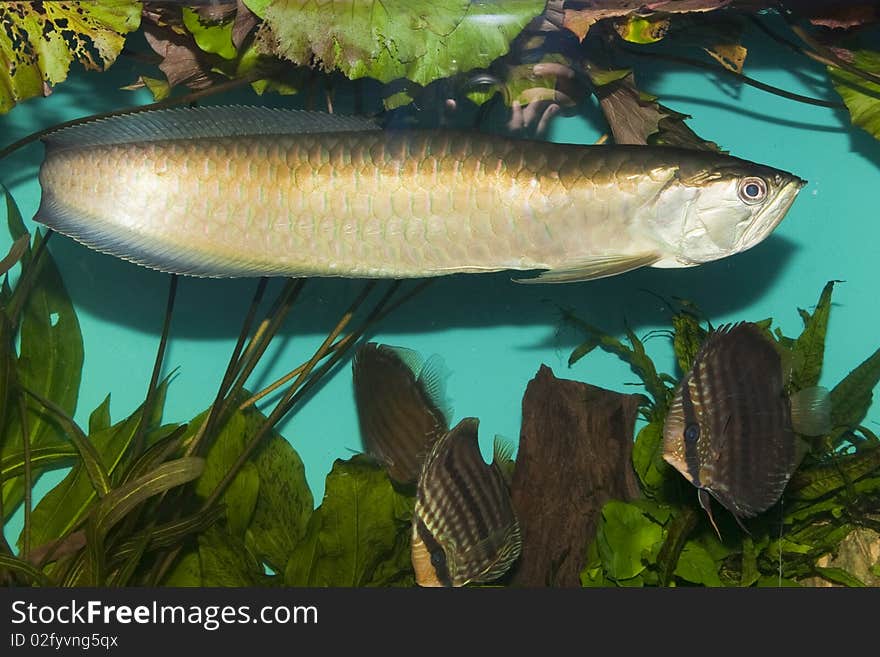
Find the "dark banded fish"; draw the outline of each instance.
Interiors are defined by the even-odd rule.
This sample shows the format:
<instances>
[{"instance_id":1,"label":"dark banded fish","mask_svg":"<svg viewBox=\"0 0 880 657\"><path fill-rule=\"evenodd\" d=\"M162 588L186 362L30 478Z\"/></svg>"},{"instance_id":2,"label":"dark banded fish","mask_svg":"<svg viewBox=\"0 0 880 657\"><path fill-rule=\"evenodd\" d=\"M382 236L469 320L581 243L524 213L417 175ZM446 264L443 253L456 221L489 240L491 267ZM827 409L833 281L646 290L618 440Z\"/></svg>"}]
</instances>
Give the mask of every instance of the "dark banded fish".
<instances>
[{"instance_id":1,"label":"dark banded fish","mask_svg":"<svg viewBox=\"0 0 880 657\"><path fill-rule=\"evenodd\" d=\"M440 357L435 355L425 361L414 351L370 342L360 347L356 353L353 362L354 391L362 437L367 451L382 464L391 478L401 484L413 484L417 481L421 466L433 443L447 431L450 412L444 401L445 382L448 373Z\"/></svg>"},{"instance_id":2,"label":"dark banded fish","mask_svg":"<svg viewBox=\"0 0 880 657\"><path fill-rule=\"evenodd\" d=\"M695 358L692 369L683 379L675 395L664 425L663 457L698 489L698 498L720 538L720 533L711 512L710 494L728 510L742 527L741 519L755 516L776 503L805 452L806 446L798 435L821 435L829 429L830 405L827 392L821 388L805 389L790 396L786 393L787 367L779 350L755 323L741 323L722 327L709 335Z\"/></svg>"},{"instance_id":3,"label":"dark banded fish","mask_svg":"<svg viewBox=\"0 0 880 657\"><path fill-rule=\"evenodd\" d=\"M418 481L412 536L412 561L419 586L462 586L470 582L489 582L503 575L518 557L521 549L520 533L508 490L499 464L509 457L509 452L496 440L495 457L491 465L485 464L478 446L478 419L466 418L439 440L430 452Z\"/></svg>"}]
</instances>

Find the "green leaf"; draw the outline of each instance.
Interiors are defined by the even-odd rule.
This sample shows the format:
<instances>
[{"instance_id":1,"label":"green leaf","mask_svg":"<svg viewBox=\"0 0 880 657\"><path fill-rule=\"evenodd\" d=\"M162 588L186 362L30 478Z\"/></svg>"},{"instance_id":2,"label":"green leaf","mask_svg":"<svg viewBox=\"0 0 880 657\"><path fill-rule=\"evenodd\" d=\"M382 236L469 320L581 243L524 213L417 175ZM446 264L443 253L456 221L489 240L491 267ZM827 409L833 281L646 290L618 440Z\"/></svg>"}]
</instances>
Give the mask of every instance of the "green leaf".
<instances>
[{"instance_id":1,"label":"green leaf","mask_svg":"<svg viewBox=\"0 0 880 657\"><path fill-rule=\"evenodd\" d=\"M672 320L673 330L673 347L677 362L682 373L686 373L691 369L694 360L700 348L708 333L701 325L698 317L686 312L681 312L673 315Z\"/></svg>"},{"instance_id":2,"label":"green leaf","mask_svg":"<svg viewBox=\"0 0 880 657\"><path fill-rule=\"evenodd\" d=\"M22 310L17 378L21 386L53 402L69 415L73 414L77 402L83 359L83 346L79 323L74 308L50 253L44 249L38 262L32 262L27 254L22 261L25 267L37 267L33 284ZM27 398L27 422L32 449L67 443L62 427L33 399ZM0 458L21 451L21 421L18 413L10 413L4 434L0 439ZM24 482L21 476L3 482L4 515L11 514L24 498ZM13 233L17 232L22 223L19 211L11 197L7 194L8 222ZM42 238L38 233L34 238L34 250Z\"/></svg>"},{"instance_id":3,"label":"green leaf","mask_svg":"<svg viewBox=\"0 0 880 657\"><path fill-rule=\"evenodd\" d=\"M162 582L162 586L173 587L198 587L202 586L201 566L199 552L196 548L183 552Z\"/></svg>"},{"instance_id":4,"label":"green leaf","mask_svg":"<svg viewBox=\"0 0 880 657\"><path fill-rule=\"evenodd\" d=\"M231 469L245 449L250 437L265 423L266 419L262 414L253 410L235 411L217 435L207 454L204 472L197 482L195 492L202 499L208 498ZM237 535L243 536L245 530L249 524L257 502L260 484L258 473L252 465L242 467L219 500L226 508L227 527ZM207 412L197 417L190 423L191 431L196 431L202 424ZM272 436L279 436L273 432Z\"/></svg>"},{"instance_id":5,"label":"green leaf","mask_svg":"<svg viewBox=\"0 0 880 657\"><path fill-rule=\"evenodd\" d=\"M675 571L675 575L695 584L718 587L723 586L718 574L719 565L705 549L698 544L691 542L686 545L681 554Z\"/></svg>"},{"instance_id":6,"label":"green leaf","mask_svg":"<svg viewBox=\"0 0 880 657\"><path fill-rule=\"evenodd\" d=\"M662 457L663 432L664 418L657 418L648 424L639 431L633 449L632 457L634 468L645 492L652 497L658 496L671 473L671 468Z\"/></svg>"},{"instance_id":7,"label":"green leaf","mask_svg":"<svg viewBox=\"0 0 880 657\"><path fill-rule=\"evenodd\" d=\"M64 479L45 495L34 509L32 519L32 545L37 546L42 545L65 535L81 521L96 500L96 493L82 463L77 463ZM88 437L97 452L107 471L112 474L120 464L133 438L138 423L140 408L127 419L109 428Z\"/></svg>"},{"instance_id":8,"label":"green leaf","mask_svg":"<svg viewBox=\"0 0 880 657\"><path fill-rule=\"evenodd\" d=\"M0 572L6 570L23 575L29 579L34 583L41 586L50 586L51 584L47 576L41 571L28 562L9 555L0 554Z\"/></svg>"},{"instance_id":9,"label":"green leaf","mask_svg":"<svg viewBox=\"0 0 880 657\"><path fill-rule=\"evenodd\" d=\"M246 535L246 543L253 554L276 572L282 573L295 548L305 535L315 502L306 482L304 465L297 453L287 441L279 436L271 436L258 450L253 460L259 477L259 492Z\"/></svg>"},{"instance_id":10,"label":"green leaf","mask_svg":"<svg viewBox=\"0 0 880 657\"><path fill-rule=\"evenodd\" d=\"M94 409L89 418L89 435L94 434L111 426L110 405L110 394L108 394L100 405Z\"/></svg>"},{"instance_id":11,"label":"green leaf","mask_svg":"<svg viewBox=\"0 0 880 657\"><path fill-rule=\"evenodd\" d=\"M865 587L864 583L856 577L841 568L833 567L823 567L815 566L816 573L825 579L833 583L842 585L848 587Z\"/></svg>"},{"instance_id":12,"label":"green leaf","mask_svg":"<svg viewBox=\"0 0 880 657\"><path fill-rule=\"evenodd\" d=\"M570 355L568 361L568 366L571 367L578 361L593 351L595 348L599 346L599 341L596 337L591 337L574 349Z\"/></svg>"},{"instance_id":13,"label":"green leaf","mask_svg":"<svg viewBox=\"0 0 880 657\"><path fill-rule=\"evenodd\" d=\"M94 517L97 530L105 534L137 506L151 497L196 479L204 469L204 460L196 457L185 457L161 464L151 472L139 478L126 483L115 489L102 500L95 510Z\"/></svg>"},{"instance_id":14,"label":"green leaf","mask_svg":"<svg viewBox=\"0 0 880 657\"><path fill-rule=\"evenodd\" d=\"M285 583L289 586L365 586L405 577L412 569L404 555L408 556L409 540L399 538L409 532L413 500L396 492L382 469L365 456L359 455L347 461L337 460L326 479L325 496L321 505L311 516L305 538L299 543L288 561L285 571ZM387 566L388 562L395 564L394 569Z\"/></svg>"},{"instance_id":15,"label":"green leaf","mask_svg":"<svg viewBox=\"0 0 880 657\"><path fill-rule=\"evenodd\" d=\"M814 500L840 489L872 472L880 470L880 447L875 446L860 450L854 454L843 455L837 454L831 454L831 463L822 463L809 468L802 468L794 474L786 490L786 495L792 499L801 500Z\"/></svg>"},{"instance_id":16,"label":"green leaf","mask_svg":"<svg viewBox=\"0 0 880 657\"><path fill-rule=\"evenodd\" d=\"M855 74L835 67L827 67L834 88L841 97L849 110L853 124L860 127L868 132L876 138L880 139L880 84L867 81ZM874 51L862 50L854 53L853 65L863 71L874 74L880 74L880 53Z\"/></svg>"},{"instance_id":17,"label":"green leaf","mask_svg":"<svg viewBox=\"0 0 880 657\"><path fill-rule=\"evenodd\" d=\"M60 445L31 450L30 455L31 467L35 470L42 470L60 466L67 463L76 458L79 454L78 450L71 445ZM16 453L1 459L0 464L0 479L6 479L19 476L24 472L24 453Z\"/></svg>"},{"instance_id":18,"label":"green leaf","mask_svg":"<svg viewBox=\"0 0 880 657\"><path fill-rule=\"evenodd\" d=\"M201 586L221 586L232 587L255 586L260 585L263 572L262 566L248 550L241 539L222 530L216 526L209 529L198 537Z\"/></svg>"},{"instance_id":19,"label":"green leaf","mask_svg":"<svg viewBox=\"0 0 880 657\"><path fill-rule=\"evenodd\" d=\"M233 20L215 21L209 21L202 18L199 13L187 7L182 8L182 17L185 27L193 36L198 47L205 52L217 55L225 59L230 60L236 58L237 52L232 40Z\"/></svg>"},{"instance_id":20,"label":"green leaf","mask_svg":"<svg viewBox=\"0 0 880 657\"><path fill-rule=\"evenodd\" d=\"M270 30L262 29L260 37L274 53L299 64L307 65L314 59L326 70L339 69L349 78L372 77L385 83L398 78L407 78L422 85L476 68L485 68L494 60L508 52L510 43L529 22L544 10L545 0L511 0L501 3L484 0L382 0L344 0L332 3L306 2L299 0L276 0L265 7L265 22Z\"/></svg>"},{"instance_id":21,"label":"green leaf","mask_svg":"<svg viewBox=\"0 0 880 657\"><path fill-rule=\"evenodd\" d=\"M681 510L667 527L666 535L662 546L658 553L657 558L659 581L661 585L666 585L671 582L679 561L681 553L688 541L690 535L698 521L698 511L691 505Z\"/></svg>"},{"instance_id":22,"label":"green leaf","mask_svg":"<svg viewBox=\"0 0 880 657\"><path fill-rule=\"evenodd\" d=\"M751 587L760 577L760 573L758 569L757 558L758 552L752 539L750 536L744 536L742 542L742 550L741 569L739 586L744 587Z\"/></svg>"},{"instance_id":23,"label":"green leaf","mask_svg":"<svg viewBox=\"0 0 880 657\"><path fill-rule=\"evenodd\" d=\"M657 16L648 16L644 17L634 15L629 17L624 21L617 24L617 31L623 39L632 43L643 44L648 44L655 43L663 39L669 28L669 19Z\"/></svg>"},{"instance_id":24,"label":"green leaf","mask_svg":"<svg viewBox=\"0 0 880 657\"><path fill-rule=\"evenodd\" d=\"M651 519L637 506L628 503L611 500L603 507L602 518L597 535L598 549L608 576L618 581L631 579L644 571L647 563L653 560L660 548L663 535L663 528Z\"/></svg>"},{"instance_id":25,"label":"green leaf","mask_svg":"<svg viewBox=\"0 0 880 657\"><path fill-rule=\"evenodd\" d=\"M832 408L831 417L833 426L853 428L860 424L870 408L872 401L873 390L880 381L880 348L836 385L830 394Z\"/></svg>"},{"instance_id":26,"label":"green leaf","mask_svg":"<svg viewBox=\"0 0 880 657\"><path fill-rule=\"evenodd\" d=\"M791 352L794 365L791 380L794 390L800 390L818 385L823 363L826 335L831 306L831 298L834 285L837 281L829 281L825 286L821 294L815 310L811 315L805 310L799 310L804 321L804 330L795 342Z\"/></svg>"},{"instance_id":27,"label":"green leaf","mask_svg":"<svg viewBox=\"0 0 880 657\"><path fill-rule=\"evenodd\" d=\"M87 69L106 70L115 60L124 45L124 35L139 27L142 3L131 0L104 0L97 2L72 1L39 3L9 0L0 5L0 58L5 63L0 68L0 113L5 113L19 101L35 96L49 94L53 85L66 79L71 62L75 59Z\"/></svg>"}]
</instances>

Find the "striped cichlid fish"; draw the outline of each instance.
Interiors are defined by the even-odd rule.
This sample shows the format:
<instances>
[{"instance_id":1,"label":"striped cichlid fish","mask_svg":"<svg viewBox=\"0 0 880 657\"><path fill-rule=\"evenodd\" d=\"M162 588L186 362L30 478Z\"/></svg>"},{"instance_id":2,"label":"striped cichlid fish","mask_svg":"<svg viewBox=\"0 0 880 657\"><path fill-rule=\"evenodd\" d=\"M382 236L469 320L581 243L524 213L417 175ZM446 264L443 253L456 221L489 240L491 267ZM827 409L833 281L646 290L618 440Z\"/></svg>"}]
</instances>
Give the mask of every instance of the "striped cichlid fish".
<instances>
[{"instance_id":1,"label":"striped cichlid fish","mask_svg":"<svg viewBox=\"0 0 880 657\"><path fill-rule=\"evenodd\" d=\"M750 323L722 326L708 336L676 392L665 421L663 436L663 457L698 489L698 498L720 539L720 533L711 512L710 494L730 512L742 527L741 519L755 516L776 503L807 448L799 436L822 435L830 429L830 403L827 391L817 387L804 389L790 396L785 392L789 367L777 348L757 325Z\"/></svg>"},{"instance_id":2,"label":"striped cichlid fish","mask_svg":"<svg viewBox=\"0 0 880 657\"><path fill-rule=\"evenodd\" d=\"M448 431L451 411L445 402L445 382L449 373L439 356L434 355L424 361L413 350L368 342L357 349L353 361L353 383L360 428L366 450L382 464L391 479L403 485L416 484L422 465L434 442Z\"/></svg>"},{"instance_id":3,"label":"striped cichlid fish","mask_svg":"<svg viewBox=\"0 0 880 657\"><path fill-rule=\"evenodd\" d=\"M152 111L110 118L63 129L45 137L46 156L39 173L43 194L36 220L92 248L160 271L208 277L275 276L330 276L380 278L424 277L505 270L545 270L527 282L564 282L596 279L643 267L689 267L739 253L762 241L782 219L805 182L790 173L724 155L665 147L554 144L451 131L383 131L366 119L300 111L232 106Z\"/></svg>"},{"instance_id":4,"label":"striped cichlid fish","mask_svg":"<svg viewBox=\"0 0 880 657\"><path fill-rule=\"evenodd\" d=\"M521 549L520 532L501 465L509 456L509 452L496 440L494 461L490 466L483 461L478 442L478 419L467 417L436 442L426 460L418 481L412 532L412 561L419 586L462 586L471 582L489 582L502 576L519 556Z\"/></svg>"}]
</instances>

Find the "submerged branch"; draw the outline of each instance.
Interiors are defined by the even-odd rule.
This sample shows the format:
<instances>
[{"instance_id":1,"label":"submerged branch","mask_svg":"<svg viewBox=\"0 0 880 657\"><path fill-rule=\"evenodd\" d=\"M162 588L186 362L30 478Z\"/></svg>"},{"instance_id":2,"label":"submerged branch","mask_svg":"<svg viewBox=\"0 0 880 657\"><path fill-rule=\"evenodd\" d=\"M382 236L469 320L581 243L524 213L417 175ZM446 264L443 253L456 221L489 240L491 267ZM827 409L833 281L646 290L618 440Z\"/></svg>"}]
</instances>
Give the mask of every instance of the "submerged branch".
<instances>
[{"instance_id":1,"label":"submerged branch","mask_svg":"<svg viewBox=\"0 0 880 657\"><path fill-rule=\"evenodd\" d=\"M715 65L692 58L665 53L652 52L648 53L619 44L619 48L625 52L639 57L665 60L710 71L735 78L741 82L765 92L798 102L811 105L835 109L847 109L843 103L810 97L788 91L759 81L721 66Z\"/></svg>"}]
</instances>

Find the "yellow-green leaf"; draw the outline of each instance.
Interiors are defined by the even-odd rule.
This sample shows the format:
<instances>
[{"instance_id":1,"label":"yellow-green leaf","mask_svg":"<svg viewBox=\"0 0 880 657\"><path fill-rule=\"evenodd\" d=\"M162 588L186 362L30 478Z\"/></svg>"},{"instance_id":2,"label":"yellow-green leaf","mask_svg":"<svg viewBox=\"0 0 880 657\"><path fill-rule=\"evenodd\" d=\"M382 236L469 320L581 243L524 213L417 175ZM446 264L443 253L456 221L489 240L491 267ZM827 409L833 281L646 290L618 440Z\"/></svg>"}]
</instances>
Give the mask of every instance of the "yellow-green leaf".
<instances>
[{"instance_id":1,"label":"yellow-green leaf","mask_svg":"<svg viewBox=\"0 0 880 657\"><path fill-rule=\"evenodd\" d=\"M66 79L71 62L75 60L88 69L104 70L114 62L124 44L126 34L139 28L142 4L133 0L104 0L97 2L71 0L53 2L7 1L0 4L0 60L4 61L0 69L0 113L5 113L19 101L38 95L49 95L52 86Z\"/></svg>"},{"instance_id":2,"label":"yellow-green leaf","mask_svg":"<svg viewBox=\"0 0 880 657\"><path fill-rule=\"evenodd\" d=\"M868 132L876 138L880 139L880 84L870 82L855 74L835 67L828 67L829 72L833 86L846 105L850 113L853 124L860 127ZM855 52L852 64L859 69L876 75L880 74L880 52L863 50Z\"/></svg>"}]
</instances>

